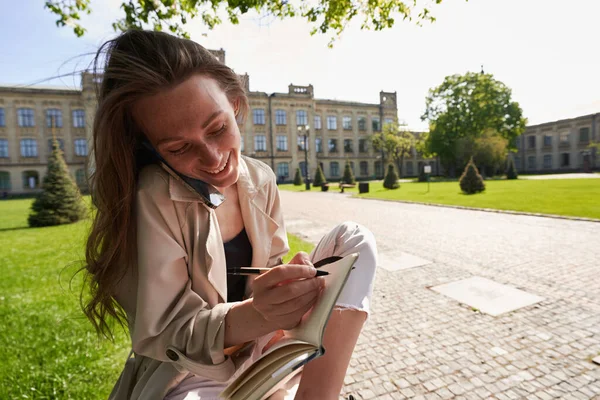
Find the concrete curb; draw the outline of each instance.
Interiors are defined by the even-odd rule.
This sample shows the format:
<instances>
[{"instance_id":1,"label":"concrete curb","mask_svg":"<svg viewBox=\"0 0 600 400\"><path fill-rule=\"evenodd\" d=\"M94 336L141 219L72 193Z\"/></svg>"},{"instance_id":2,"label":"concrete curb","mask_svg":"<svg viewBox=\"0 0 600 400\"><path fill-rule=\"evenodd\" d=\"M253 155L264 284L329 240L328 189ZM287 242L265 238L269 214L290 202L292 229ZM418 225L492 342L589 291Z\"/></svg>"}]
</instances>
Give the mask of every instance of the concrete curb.
<instances>
[{"instance_id":1,"label":"concrete curb","mask_svg":"<svg viewBox=\"0 0 600 400\"><path fill-rule=\"evenodd\" d=\"M362 197L357 194L351 197L369 200L375 200L420 205L440 207L476 211L506 214L530 216L560 219L578 221L593 222L600 223L600 219L582 217L566 216L551 214L536 213L528 212L482 208L453 205L412 201L406 200L397 200L374 198L368 198Z\"/></svg>"}]
</instances>

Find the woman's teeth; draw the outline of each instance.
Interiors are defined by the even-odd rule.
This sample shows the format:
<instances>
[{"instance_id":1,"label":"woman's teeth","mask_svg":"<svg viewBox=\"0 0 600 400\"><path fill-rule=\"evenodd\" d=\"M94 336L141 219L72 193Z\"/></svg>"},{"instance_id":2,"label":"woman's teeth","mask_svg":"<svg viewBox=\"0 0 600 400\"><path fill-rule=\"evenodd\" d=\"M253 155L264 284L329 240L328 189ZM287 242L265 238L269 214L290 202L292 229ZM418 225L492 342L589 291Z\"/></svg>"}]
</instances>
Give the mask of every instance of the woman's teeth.
<instances>
[{"instance_id":1,"label":"woman's teeth","mask_svg":"<svg viewBox=\"0 0 600 400\"><path fill-rule=\"evenodd\" d=\"M210 174L217 174L224 170L227 165L227 163L225 163L220 169L212 171L204 171Z\"/></svg>"}]
</instances>

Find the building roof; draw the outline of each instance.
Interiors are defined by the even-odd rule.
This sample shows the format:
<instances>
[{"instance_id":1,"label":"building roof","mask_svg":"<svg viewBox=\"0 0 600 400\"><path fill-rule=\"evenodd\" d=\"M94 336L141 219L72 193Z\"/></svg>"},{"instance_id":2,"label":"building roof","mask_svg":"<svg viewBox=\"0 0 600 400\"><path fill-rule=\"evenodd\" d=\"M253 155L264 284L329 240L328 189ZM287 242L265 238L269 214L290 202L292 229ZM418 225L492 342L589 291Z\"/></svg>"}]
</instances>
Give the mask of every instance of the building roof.
<instances>
[{"instance_id":1,"label":"building roof","mask_svg":"<svg viewBox=\"0 0 600 400\"><path fill-rule=\"evenodd\" d=\"M35 93L58 94L77 94L81 93L81 88L71 88L66 86L50 85L31 85L27 86L19 85L4 85L0 84L0 92L25 93Z\"/></svg>"}]
</instances>

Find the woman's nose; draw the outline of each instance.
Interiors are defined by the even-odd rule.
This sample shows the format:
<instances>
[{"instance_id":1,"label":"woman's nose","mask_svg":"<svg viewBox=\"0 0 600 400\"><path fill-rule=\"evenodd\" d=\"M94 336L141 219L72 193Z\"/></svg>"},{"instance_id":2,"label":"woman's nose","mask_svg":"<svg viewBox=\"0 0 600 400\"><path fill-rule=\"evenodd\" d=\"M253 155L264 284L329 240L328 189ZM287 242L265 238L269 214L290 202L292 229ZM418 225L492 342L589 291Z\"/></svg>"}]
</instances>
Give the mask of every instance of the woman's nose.
<instances>
[{"instance_id":1,"label":"woman's nose","mask_svg":"<svg viewBox=\"0 0 600 400\"><path fill-rule=\"evenodd\" d=\"M200 143L197 150L198 158L201 164L205 167L214 167L216 168L220 166L221 160L220 153L218 147L213 144L207 143Z\"/></svg>"}]
</instances>

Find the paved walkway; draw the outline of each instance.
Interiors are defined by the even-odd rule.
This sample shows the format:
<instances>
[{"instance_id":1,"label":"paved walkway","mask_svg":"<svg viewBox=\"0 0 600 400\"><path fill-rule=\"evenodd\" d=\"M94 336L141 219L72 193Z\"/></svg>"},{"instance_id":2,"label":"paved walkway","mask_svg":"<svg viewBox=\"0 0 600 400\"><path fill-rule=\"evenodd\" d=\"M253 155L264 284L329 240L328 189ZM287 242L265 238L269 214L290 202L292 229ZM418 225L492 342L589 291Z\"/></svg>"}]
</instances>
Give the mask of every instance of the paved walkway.
<instances>
[{"instance_id":1,"label":"paved walkway","mask_svg":"<svg viewBox=\"0 0 600 400\"><path fill-rule=\"evenodd\" d=\"M358 199L337 193L281 193L289 231L316 243L322 235L340 221L353 220L367 226L375 233L382 256L376 282L372 317L360 338L347 375L344 394L353 393L358 399L518 399L585 399L600 398L600 366L590 361L600 353L600 223L523 216ZM472 277L483 277L546 298L543 302L495 317L485 314L429 289L433 286ZM423 258L431 263L419 267L389 271L400 263Z\"/></svg>"},{"instance_id":2,"label":"paved walkway","mask_svg":"<svg viewBox=\"0 0 600 400\"><path fill-rule=\"evenodd\" d=\"M560 179L600 179L600 173L569 173L567 174L557 174L535 175L520 175L519 178L522 179L537 180Z\"/></svg>"}]
</instances>

